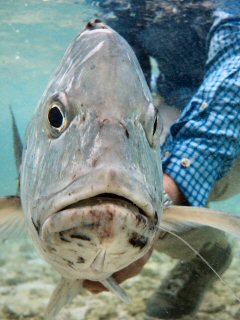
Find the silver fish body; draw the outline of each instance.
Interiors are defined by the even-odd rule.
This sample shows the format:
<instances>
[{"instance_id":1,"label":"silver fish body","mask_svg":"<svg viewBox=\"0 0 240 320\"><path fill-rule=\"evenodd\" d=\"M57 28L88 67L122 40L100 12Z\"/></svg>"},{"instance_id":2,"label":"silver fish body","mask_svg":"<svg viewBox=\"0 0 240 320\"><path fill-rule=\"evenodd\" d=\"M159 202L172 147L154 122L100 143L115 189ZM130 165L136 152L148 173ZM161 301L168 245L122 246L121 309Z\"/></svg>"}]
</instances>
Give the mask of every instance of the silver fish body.
<instances>
[{"instance_id":1,"label":"silver fish body","mask_svg":"<svg viewBox=\"0 0 240 320\"><path fill-rule=\"evenodd\" d=\"M65 278L99 280L104 279L143 256L152 246L157 233L162 211L162 199L163 195L161 162L159 148L160 124L158 110L154 107L151 95L138 62L132 50L125 40L113 30L100 22L95 21L87 25L85 29L73 42L67 50L55 74L50 82L34 115L27 129L21 169L21 184L20 189L21 201L28 229L37 248L46 261L50 263Z\"/></svg>"}]
</instances>

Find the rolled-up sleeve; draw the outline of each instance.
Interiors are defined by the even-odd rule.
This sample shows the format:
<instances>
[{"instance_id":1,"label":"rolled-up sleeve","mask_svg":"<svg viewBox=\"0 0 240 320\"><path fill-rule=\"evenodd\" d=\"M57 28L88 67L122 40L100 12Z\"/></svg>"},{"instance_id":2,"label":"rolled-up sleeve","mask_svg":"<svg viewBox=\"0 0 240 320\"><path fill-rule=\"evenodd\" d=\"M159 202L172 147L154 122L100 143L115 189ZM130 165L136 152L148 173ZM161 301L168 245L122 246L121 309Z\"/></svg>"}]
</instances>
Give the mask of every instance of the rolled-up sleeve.
<instances>
[{"instance_id":1,"label":"rolled-up sleeve","mask_svg":"<svg viewBox=\"0 0 240 320\"><path fill-rule=\"evenodd\" d=\"M225 10L226 1L215 1L220 3L218 8L215 12L215 22L209 34L209 51L204 80L198 90L184 110L177 122L172 126L162 149L163 159L163 170L175 180L184 194L190 205L199 206L205 206L208 200L209 195L216 181L227 173L240 153L240 10L234 10L234 4L237 1L229 0L232 5L231 10Z\"/></svg>"}]
</instances>

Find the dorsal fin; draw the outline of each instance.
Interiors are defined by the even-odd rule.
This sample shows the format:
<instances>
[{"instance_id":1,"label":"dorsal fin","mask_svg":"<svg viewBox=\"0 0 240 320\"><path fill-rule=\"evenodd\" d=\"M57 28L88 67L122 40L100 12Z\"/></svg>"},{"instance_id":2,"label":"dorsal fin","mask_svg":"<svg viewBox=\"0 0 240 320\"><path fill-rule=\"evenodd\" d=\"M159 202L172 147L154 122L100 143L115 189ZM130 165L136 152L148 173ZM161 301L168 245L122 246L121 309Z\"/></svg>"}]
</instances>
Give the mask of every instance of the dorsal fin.
<instances>
[{"instance_id":1,"label":"dorsal fin","mask_svg":"<svg viewBox=\"0 0 240 320\"><path fill-rule=\"evenodd\" d=\"M17 126L16 121L11 105L9 105L12 121L13 138L14 146L14 152L16 167L19 174L19 171L22 159L22 155L23 145L20 136L19 131Z\"/></svg>"}]
</instances>

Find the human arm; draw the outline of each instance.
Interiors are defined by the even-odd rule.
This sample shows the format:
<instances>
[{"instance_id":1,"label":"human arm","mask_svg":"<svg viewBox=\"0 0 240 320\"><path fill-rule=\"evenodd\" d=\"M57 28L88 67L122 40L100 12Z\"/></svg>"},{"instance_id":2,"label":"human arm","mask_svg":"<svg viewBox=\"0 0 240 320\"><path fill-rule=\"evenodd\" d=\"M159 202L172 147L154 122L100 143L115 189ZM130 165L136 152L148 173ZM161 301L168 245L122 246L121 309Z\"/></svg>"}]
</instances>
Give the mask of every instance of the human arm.
<instances>
[{"instance_id":1,"label":"human arm","mask_svg":"<svg viewBox=\"0 0 240 320\"><path fill-rule=\"evenodd\" d=\"M190 205L201 206L205 206L212 188L216 180L222 177L232 166L240 151L239 133L240 131L240 8L235 15L223 12L220 6L215 13L215 22L209 34L209 52L205 75L202 84L190 102L184 110L178 121L171 127L170 132L163 147L163 169L177 184Z\"/></svg>"}]
</instances>

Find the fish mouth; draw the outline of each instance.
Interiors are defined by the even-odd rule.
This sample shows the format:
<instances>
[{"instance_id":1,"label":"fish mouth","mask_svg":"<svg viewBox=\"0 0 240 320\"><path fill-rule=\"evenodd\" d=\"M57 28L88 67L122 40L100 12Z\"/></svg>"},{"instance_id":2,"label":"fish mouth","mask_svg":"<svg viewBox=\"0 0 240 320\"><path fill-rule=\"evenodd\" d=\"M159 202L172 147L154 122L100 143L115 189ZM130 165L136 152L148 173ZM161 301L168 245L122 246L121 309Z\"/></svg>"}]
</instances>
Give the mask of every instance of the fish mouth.
<instances>
[{"instance_id":1,"label":"fish mouth","mask_svg":"<svg viewBox=\"0 0 240 320\"><path fill-rule=\"evenodd\" d=\"M149 215L140 207L139 207L132 201L127 198L111 193L102 193L95 196L75 202L67 206L62 208L58 211L64 211L70 209L81 207L83 204L87 203L89 204L100 203L105 200L116 203L116 202L120 205L127 207L128 206L133 206L138 209L139 214L148 219L149 219ZM158 218L156 212L155 215L154 220L156 220L156 225L157 223Z\"/></svg>"},{"instance_id":2,"label":"fish mouth","mask_svg":"<svg viewBox=\"0 0 240 320\"><path fill-rule=\"evenodd\" d=\"M99 225L99 220L102 224L106 223L108 225L114 220L125 219L124 217L128 216L132 223L144 229L155 230L157 227L159 221L157 211L153 217L149 217L148 213L142 208L128 198L112 193L100 193L96 195L88 198L79 200L79 199L65 206L59 207L59 209L49 216L44 222L42 229L42 237L46 238L44 229L51 233L62 232L78 227L81 225Z\"/></svg>"}]
</instances>

